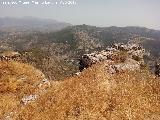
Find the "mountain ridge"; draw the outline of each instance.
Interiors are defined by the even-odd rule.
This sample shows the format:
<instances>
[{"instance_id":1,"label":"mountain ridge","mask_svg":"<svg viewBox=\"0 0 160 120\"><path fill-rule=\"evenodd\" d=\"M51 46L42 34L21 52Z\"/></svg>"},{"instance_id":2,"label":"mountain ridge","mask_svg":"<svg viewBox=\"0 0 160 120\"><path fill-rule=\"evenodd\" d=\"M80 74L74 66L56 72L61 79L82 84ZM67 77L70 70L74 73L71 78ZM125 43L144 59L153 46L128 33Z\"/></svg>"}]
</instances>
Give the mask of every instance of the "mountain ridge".
<instances>
[{"instance_id":1,"label":"mountain ridge","mask_svg":"<svg viewBox=\"0 0 160 120\"><path fill-rule=\"evenodd\" d=\"M0 26L1 30L6 31L28 31L26 30L31 31L39 31L44 32L55 31L60 30L68 26L71 26L71 24L63 22L61 22L51 19L45 19L33 17L26 16L28 17L15 18L11 17L0 17Z\"/></svg>"}]
</instances>

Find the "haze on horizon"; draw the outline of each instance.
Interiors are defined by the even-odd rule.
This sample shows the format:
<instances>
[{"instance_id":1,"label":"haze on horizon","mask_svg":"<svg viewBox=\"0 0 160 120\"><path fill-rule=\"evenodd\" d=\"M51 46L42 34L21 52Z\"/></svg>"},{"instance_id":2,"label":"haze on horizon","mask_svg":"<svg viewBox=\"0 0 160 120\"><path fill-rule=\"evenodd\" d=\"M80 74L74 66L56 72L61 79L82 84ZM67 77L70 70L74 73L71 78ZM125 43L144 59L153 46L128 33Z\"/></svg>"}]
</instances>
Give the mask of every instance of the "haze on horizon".
<instances>
[{"instance_id":1,"label":"haze on horizon","mask_svg":"<svg viewBox=\"0 0 160 120\"><path fill-rule=\"evenodd\" d=\"M45 18L54 19L59 21L63 21L69 23L77 25L80 24L84 24L98 26L104 27L111 26L117 26L121 27L126 26L139 26L156 29L160 30L160 13L159 15L160 7L160 0L75 0L77 1L77 5L69 6L54 6L56 5L50 6L45 6L27 5L29 6L21 5L4 5L0 4L0 17L7 17L5 16L13 17L34 16L32 17ZM5 1L18 1L16 0L0 0L0 2ZM38 0L41 1L46 1L44 0ZM54 0L49 0L52 1L56 1Z\"/></svg>"}]
</instances>

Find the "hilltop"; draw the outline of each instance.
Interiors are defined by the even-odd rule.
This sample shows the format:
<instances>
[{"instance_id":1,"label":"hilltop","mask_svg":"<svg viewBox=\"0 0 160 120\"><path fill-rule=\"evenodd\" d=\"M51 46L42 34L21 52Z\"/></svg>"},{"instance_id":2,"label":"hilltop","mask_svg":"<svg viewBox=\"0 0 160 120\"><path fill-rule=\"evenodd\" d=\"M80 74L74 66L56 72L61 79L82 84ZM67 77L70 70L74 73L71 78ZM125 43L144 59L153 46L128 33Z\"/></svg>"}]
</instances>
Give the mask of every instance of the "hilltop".
<instances>
[{"instance_id":1,"label":"hilltop","mask_svg":"<svg viewBox=\"0 0 160 120\"><path fill-rule=\"evenodd\" d=\"M160 100L160 87L159 89L160 82L160 78L155 78L155 75L151 74L144 62L145 51L142 47L134 45L114 44L114 47L109 47L105 50L99 52L83 55L81 59L85 59L87 55L87 59L89 59L95 64L89 64L90 66L84 69L80 72L76 74L71 77L66 78L60 81L50 81L45 78L44 74L35 68L25 63L23 63L12 60L7 61L5 60L0 61L0 68L2 74L0 82L2 86L1 93L1 101L4 101L1 105L0 117L7 120L13 119L14 120L37 120L41 119L50 120L83 120L85 119L94 120L98 119L103 120L113 119L118 120L126 120L130 119L134 120L149 119L160 120Z\"/></svg>"},{"instance_id":2,"label":"hilltop","mask_svg":"<svg viewBox=\"0 0 160 120\"><path fill-rule=\"evenodd\" d=\"M12 61L4 60L0 60L0 102L0 119L8 113L19 107L22 101L23 97L28 96L31 94L32 94L36 93L39 88L37 86L41 83L46 79L44 74L39 70L30 65L19 62L18 62L11 60Z\"/></svg>"},{"instance_id":3,"label":"hilltop","mask_svg":"<svg viewBox=\"0 0 160 120\"><path fill-rule=\"evenodd\" d=\"M58 83L52 83L53 87L50 88L47 93L46 93L36 101L31 104L29 104L21 110L19 110L14 119L30 119L63 120L85 120L83 119L94 120L98 119L105 120L109 119L121 120L125 120L130 119L135 120L148 119L152 120L153 119L157 120L160 118L159 114L160 110L159 97L159 92L160 90L158 86L160 85L159 79L154 79L154 77L146 71L142 71L126 72L119 74L109 75L106 70L106 66L103 64L97 64L86 70L79 76L76 76Z\"/></svg>"}]
</instances>

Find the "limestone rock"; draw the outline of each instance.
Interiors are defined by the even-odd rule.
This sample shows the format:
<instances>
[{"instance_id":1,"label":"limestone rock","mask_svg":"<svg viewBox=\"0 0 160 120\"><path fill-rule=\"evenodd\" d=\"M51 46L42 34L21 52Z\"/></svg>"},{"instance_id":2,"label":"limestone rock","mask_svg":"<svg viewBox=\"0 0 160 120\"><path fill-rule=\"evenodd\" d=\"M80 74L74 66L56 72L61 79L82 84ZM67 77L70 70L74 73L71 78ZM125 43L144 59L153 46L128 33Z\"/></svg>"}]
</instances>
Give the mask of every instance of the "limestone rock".
<instances>
[{"instance_id":1,"label":"limestone rock","mask_svg":"<svg viewBox=\"0 0 160 120\"><path fill-rule=\"evenodd\" d=\"M114 73L118 73L126 71L129 71L140 70L140 66L139 62L136 61L132 59L128 59L123 63L116 64L114 65L110 65L109 68L109 72L113 74Z\"/></svg>"},{"instance_id":2,"label":"limestone rock","mask_svg":"<svg viewBox=\"0 0 160 120\"><path fill-rule=\"evenodd\" d=\"M124 59L125 62L111 67L112 68L115 70L109 69L112 71L116 71L114 70L120 71L128 69L138 69L140 68L140 64L143 64L144 62L143 58L146 53L145 48L144 50L142 46L135 44L126 44L120 43L116 43L111 46L112 47L107 47L106 50L104 50L100 52L95 52L90 54L86 54L82 56L79 60L79 68L81 72L84 68L87 68L91 66L91 65L102 61L106 61L109 60L114 61L115 56L119 56L117 55L123 52L127 54L127 58Z\"/></svg>"}]
</instances>

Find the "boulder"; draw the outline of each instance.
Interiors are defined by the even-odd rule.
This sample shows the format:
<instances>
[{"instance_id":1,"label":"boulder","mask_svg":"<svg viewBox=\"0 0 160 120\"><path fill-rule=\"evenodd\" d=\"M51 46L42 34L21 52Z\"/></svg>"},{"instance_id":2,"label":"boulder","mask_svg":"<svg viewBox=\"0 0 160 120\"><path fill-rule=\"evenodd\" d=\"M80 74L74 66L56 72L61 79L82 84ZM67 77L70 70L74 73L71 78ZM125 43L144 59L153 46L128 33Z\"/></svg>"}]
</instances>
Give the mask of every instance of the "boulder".
<instances>
[{"instance_id":1,"label":"boulder","mask_svg":"<svg viewBox=\"0 0 160 120\"><path fill-rule=\"evenodd\" d=\"M79 69L81 72L84 68L88 68L90 65L91 67L92 61L89 56L85 55L83 56L79 59Z\"/></svg>"},{"instance_id":2,"label":"boulder","mask_svg":"<svg viewBox=\"0 0 160 120\"><path fill-rule=\"evenodd\" d=\"M23 97L21 102L25 105L31 102L36 100L38 96L39 95L34 94L36 95L31 95Z\"/></svg>"},{"instance_id":3,"label":"boulder","mask_svg":"<svg viewBox=\"0 0 160 120\"><path fill-rule=\"evenodd\" d=\"M120 63L112 65L109 66L109 72L113 74L114 73L118 73L126 71L131 71L140 70L140 66L139 62L138 62L134 60L129 58L130 59L127 59L124 63Z\"/></svg>"}]
</instances>

